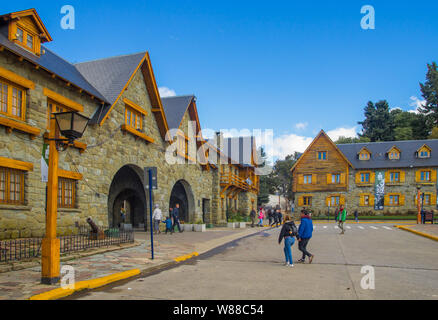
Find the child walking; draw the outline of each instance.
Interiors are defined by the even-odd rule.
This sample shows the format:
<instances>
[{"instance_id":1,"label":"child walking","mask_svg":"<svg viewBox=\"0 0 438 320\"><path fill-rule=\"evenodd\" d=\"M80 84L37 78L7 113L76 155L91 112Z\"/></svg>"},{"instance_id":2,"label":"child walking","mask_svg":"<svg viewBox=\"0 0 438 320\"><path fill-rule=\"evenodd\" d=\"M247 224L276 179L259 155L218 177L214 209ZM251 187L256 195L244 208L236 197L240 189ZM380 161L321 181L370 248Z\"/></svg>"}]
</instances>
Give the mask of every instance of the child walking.
<instances>
[{"instance_id":1,"label":"child walking","mask_svg":"<svg viewBox=\"0 0 438 320\"><path fill-rule=\"evenodd\" d=\"M170 217L166 217L168 218L162 222L166 224L166 230L165 232L167 235L168 231L171 235L173 233L172 230L172 219Z\"/></svg>"}]
</instances>

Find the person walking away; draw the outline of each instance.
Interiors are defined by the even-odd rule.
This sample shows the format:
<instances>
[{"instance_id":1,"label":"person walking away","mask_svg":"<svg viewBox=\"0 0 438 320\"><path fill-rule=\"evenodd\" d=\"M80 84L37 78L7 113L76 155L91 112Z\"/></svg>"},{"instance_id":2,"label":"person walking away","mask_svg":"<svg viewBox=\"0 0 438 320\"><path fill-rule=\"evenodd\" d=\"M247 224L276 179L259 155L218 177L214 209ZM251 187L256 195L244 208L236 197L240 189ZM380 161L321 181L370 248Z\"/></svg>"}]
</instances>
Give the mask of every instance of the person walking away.
<instances>
[{"instance_id":1,"label":"person walking away","mask_svg":"<svg viewBox=\"0 0 438 320\"><path fill-rule=\"evenodd\" d=\"M272 228L275 224L276 226L277 220L277 214L276 210L273 209L272 212L272 223L270 225Z\"/></svg>"},{"instance_id":2,"label":"person walking away","mask_svg":"<svg viewBox=\"0 0 438 320\"><path fill-rule=\"evenodd\" d=\"M359 223L358 214L358 210L355 210L354 214L356 223Z\"/></svg>"},{"instance_id":3,"label":"person walking away","mask_svg":"<svg viewBox=\"0 0 438 320\"><path fill-rule=\"evenodd\" d=\"M256 217L256 211L253 209L255 208L253 208L250 213L251 225L252 228L254 228L254 225Z\"/></svg>"},{"instance_id":4,"label":"person walking away","mask_svg":"<svg viewBox=\"0 0 438 320\"><path fill-rule=\"evenodd\" d=\"M278 243L281 244L281 242L284 238L284 251L285 257L286 263L285 261L285 266L292 267L294 267L292 253L292 247L295 242L295 238L297 235L297 229L294 223L289 216L286 216L285 221L285 223L282 228L279 236Z\"/></svg>"},{"instance_id":5,"label":"person walking away","mask_svg":"<svg viewBox=\"0 0 438 320\"><path fill-rule=\"evenodd\" d=\"M281 225L283 221L283 216L280 209L279 211L278 209L278 226L282 226Z\"/></svg>"},{"instance_id":6,"label":"person walking away","mask_svg":"<svg viewBox=\"0 0 438 320\"><path fill-rule=\"evenodd\" d=\"M181 229L179 218L179 203L177 203L175 207L172 211L173 219L173 223L172 232L174 232L176 225L178 228L178 230L181 234L183 231Z\"/></svg>"},{"instance_id":7,"label":"person walking away","mask_svg":"<svg viewBox=\"0 0 438 320\"><path fill-rule=\"evenodd\" d=\"M343 205L341 205L338 217L338 225L341 230L341 234L343 234L345 233L344 224L346 220L347 213L346 210Z\"/></svg>"},{"instance_id":8,"label":"person walking away","mask_svg":"<svg viewBox=\"0 0 438 320\"><path fill-rule=\"evenodd\" d=\"M269 225L272 225L273 216L272 214L272 210L273 209L269 208L268 213Z\"/></svg>"},{"instance_id":9,"label":"person walking away","mask_svg":"<svg viewBox=\"0 0 438 320\"><path fill-rule=\"evenodd\" d=\"M152 219L153 217L155 233L156 234L162 233L160 231L160 223L163 218L161 208L160 210L158 203L157 205L156 203L155 208Z\"/></svg>"},{"instance_id":10,"label":"person walking away","mask_svg":"<svg viewBox=\"0 0 438 320\"><path fill-rule=\"evenodd\" d=\"M258 217L259 219L258 227L263 227L263 223L264 215L263 209L261 206L260 208Z\"/></svg>"},{"instance_id":11,"label":"person walking away","mask_svg":"<svg viewBox=\"0 0 438 320\"><path fill-rule=\"evenodd\" d=\"M165 223L166 227L166 230L165 232L167 235L168 231L171 235L173 233L172 229L172 225L173 225L171 217L169 217L171 216L167 217L165 221L162 222Z\"/></svg>"},{"instance_id":12,"label":"person walking away","mask_svg":"<svg viewBox=\"0 0 438 320\"><path fill-rule=\"evenodd\" d=\"M314 229L312 220L308 211L303 210L301 213L301 222L298 231L298 241L299 249L302 253L302 258L297 262L304 263L306 256L309 258L309 264L313 262L314 255L307 251L307 246L313 234L313 229Z\"/></svg>"}]
</instances>

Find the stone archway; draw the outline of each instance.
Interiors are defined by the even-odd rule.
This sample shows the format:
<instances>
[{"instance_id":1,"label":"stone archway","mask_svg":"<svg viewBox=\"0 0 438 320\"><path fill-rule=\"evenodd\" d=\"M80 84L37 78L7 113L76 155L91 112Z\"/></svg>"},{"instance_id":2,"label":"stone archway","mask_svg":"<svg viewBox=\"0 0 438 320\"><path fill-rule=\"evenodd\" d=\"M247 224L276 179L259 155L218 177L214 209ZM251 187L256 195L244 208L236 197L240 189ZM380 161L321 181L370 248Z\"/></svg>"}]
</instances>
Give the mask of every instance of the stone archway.
<instances>
[{"instance_id":1,"label":"stone archway","mask_svg":"<svg viewBox=\"0 0 438 320\"><path fill-rule=\"evenodd\" d=\"M178 202L180 205L180 215L179 213L180 220L186 223L193 222L195 211L195 205L194 198L191 187L186 180L182 180L177 181L172 189L169 202L169 208L175 208L175 206Z\"/></svg>"},{"instance_id":2,"label":"stone archway","mask_svg":"<svg viewBox=\"0 0 438 320\"><path fill-rule=\"evenodd\" d=\"M134 165L126 165L120 169L115 175L112 181L109 192L108 201L108 221L110 227L118 227L121 222L121 216L120 212L122 207L124 207L126 211L126 218L125 223L130 224L134 227L142 227L147 229L148 223L146 212L147 206L147 201L143 183L142 169Z\"/></svg>"}]
</instances>

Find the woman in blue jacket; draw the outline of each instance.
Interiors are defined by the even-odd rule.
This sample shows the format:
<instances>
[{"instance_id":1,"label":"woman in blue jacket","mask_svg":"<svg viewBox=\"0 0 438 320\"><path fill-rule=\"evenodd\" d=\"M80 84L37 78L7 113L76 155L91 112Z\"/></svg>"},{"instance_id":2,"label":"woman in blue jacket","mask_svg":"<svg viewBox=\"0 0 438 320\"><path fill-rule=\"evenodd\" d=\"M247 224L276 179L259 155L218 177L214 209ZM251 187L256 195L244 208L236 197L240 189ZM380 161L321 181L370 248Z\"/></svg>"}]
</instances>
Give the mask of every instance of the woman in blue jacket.
<instances>
[{"instance_id":1,"label":"woman in blue jacket","mask_svg":"<svg viewBox=\"0 0 438 320\"><path fill-rule=\"evenodd\" d=\"M302 259L298 260L298 262L303 263L305 262L305 257L308 256L309 258L309 263L311 264L313 260L314 256L314 255L308 252L306 246L307 248L308 243L312 237L314 226L313 228L313 223L307 211L303 210L302 212L301 219L301 223L299 227L298 233L299 249L303 254Z\"/></svg>"}]
</instances>

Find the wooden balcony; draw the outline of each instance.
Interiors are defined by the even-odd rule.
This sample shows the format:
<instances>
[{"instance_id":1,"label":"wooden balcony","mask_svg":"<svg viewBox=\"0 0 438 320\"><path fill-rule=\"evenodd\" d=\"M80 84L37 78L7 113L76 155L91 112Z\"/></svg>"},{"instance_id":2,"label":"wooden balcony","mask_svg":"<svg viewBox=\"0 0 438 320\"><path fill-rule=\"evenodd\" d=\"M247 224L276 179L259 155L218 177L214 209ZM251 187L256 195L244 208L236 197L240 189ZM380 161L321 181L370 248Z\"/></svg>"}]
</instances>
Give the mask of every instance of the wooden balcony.
<instances>
[{"instance_id":1,"label":"wooden balcony","mask_svg":"<svg viewBox=\"0 0 438 320\"><path fill-rule=\"evenodd\" d=\"M245 191L257 193L259 192L259 182L250 184L247 181L248 178L244 178L234 174L230 173L222 173L221 176L220 180L220 184L222 188L222 194L224 194L227 189L237 192L241 191Z\"/></svg>"}]
</instances>

